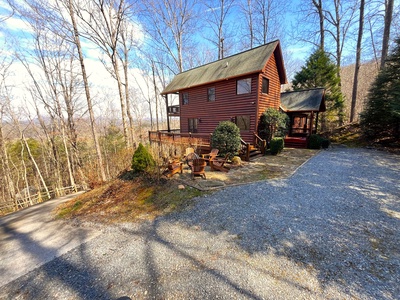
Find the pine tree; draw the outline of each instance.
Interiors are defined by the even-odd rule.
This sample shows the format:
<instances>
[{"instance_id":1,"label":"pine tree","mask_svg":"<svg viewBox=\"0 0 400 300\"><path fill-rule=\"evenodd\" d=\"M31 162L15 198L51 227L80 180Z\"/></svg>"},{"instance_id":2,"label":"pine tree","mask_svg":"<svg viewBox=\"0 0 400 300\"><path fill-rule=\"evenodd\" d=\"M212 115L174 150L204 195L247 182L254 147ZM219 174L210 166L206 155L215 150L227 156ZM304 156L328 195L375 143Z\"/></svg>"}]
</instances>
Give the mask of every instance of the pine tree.
<instances>
[{"instance_id":1,"label":"pine tree","mask_svg":"<svg viewBox=\"0 0 400 300\"><path fill-rule=\"evenodd\" d=\"M295 74L294 80L292 81L293 87L296 90L315 88L325 88L326 90L325 98L327 110L326 113L322 114L321 121L321 130L324 131L337 125L342 125L344 116L343 114L344 102L340 87L340 79L337 75L337 65L328 57L327 53L320 49L318 49L307 59L306 64L299 72Z\"/></svg>"},{"instance_id":2,"label":"pine tree","mask_svg":"<svg viewBox=\"0 0 400 300\"><path fill-rule=\"evenodd\" d=\"M388 138L398 140L400 137L400 38L398 38L394 49L387 59L384 68L379 73L371 87L368 96L365 110L361 115L360 123L364 134L366 138L372 140Z\"/></svg>"}]
</instances>

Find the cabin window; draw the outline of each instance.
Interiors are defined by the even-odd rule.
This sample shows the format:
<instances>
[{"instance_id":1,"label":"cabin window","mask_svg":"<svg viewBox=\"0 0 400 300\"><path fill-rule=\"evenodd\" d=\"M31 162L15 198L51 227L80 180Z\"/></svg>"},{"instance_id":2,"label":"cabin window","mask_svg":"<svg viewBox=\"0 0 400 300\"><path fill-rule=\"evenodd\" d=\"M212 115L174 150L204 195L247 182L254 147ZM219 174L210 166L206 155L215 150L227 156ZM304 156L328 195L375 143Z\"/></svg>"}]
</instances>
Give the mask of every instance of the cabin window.
<instances>
[{"instance_id":1,"label":"cabin window","mask_svg":"<svg viewBox=\"0 0 400 300\"><path fill-rule=\"evenodd\" d=\"M187 93L183 93L182 96L182 105L188 105L189 103L189 94Z\"/></svg>"},{"instance_id":2,"label":"cabin window","mask_svg":"<svg viewBox=\"0 0 400 300\"><path fill-rule=\"evenodd\" d=\"M262 93L264 94L268 94L269 92L269 79L264 77L262 77Z\"/></svg>"},{"instance_id":3,"label":"cabin window","mask_svg":"<svg viewBox=\"0 0 400 300\"><path fill-rule=\"evenodd\" d=\"M199 132L198 131L198 119L196 118L189 118L188 121L188 132L195 133Z\"/></svg>"},{"instance_id":4,"label":"cabin window","mask_svg":"<svg viewBox=\"0 0 400 300\"><path fill-rule=\"evenodd\" d=\"M210 87L212 88L208 88L208 101L211 102L215 101L216 98L215 93L215 87Z\"/></svg>"},{"instance_id":5,"label":"cabin window","mask_svg":"<svg viewBox=\"0 0 400 300\"><path fill-rule=\"evenodd\" d=\"M251 78L244 78L246 79L237 80L237 94L246 94L251 93Z\"/></svg>"},{"instance_id":6,"label":"cabin window","mask_svg":"<svg viewBox=\"0 0 400 300\"><path fill-rule=\"evenodd\" d=\"M245 115L241 116L236 116L235 121L236 125L238 126L241 131L244 130L250 130L250 116L248 115Z\"/></svg>"}]
</instances>

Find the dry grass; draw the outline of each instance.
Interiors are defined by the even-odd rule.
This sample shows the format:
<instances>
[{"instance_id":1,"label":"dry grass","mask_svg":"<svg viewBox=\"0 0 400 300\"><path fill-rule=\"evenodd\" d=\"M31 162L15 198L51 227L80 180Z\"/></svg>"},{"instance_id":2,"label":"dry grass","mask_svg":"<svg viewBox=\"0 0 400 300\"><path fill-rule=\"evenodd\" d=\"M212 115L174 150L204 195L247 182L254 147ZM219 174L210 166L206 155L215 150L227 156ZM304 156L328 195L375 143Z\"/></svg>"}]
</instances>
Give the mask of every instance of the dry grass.
<instances>
[{"instance_id":1,"label":"dry grass","mask_svg":"<svg viewBox=\"0 0 400 300\"><path fill-rule=\"evenodd\" d=\"M202 194L201 192L193 188L187 187L183 190L179 190L176 182L163 180L164 181L154 182L145 178L123 179L119 178L79 196L57 208L56 215L59 218L69 219L78 218L83 221L106 223L127 222L142 220L152 219L159 215L185 207L191 204L191 199Z\"/></svg>"}]
</instances>

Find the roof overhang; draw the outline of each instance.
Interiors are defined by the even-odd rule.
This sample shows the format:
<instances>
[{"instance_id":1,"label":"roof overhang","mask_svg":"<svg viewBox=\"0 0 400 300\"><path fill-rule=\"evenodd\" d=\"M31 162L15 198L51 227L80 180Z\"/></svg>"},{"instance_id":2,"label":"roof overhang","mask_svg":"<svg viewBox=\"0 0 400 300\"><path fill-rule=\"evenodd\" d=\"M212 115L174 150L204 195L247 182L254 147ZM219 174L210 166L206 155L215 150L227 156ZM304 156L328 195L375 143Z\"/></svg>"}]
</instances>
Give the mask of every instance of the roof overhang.
<instances>
[{"instance_id":1,"label":"roof overhang","mask_svg":"<svg viewBox=\"0 0 400 300\"><path fill-rule=\"evenodd\" d=\"M205 65L177 74L173 79L161 93L161 95L176 93L186 89L215 83L227 80L260 73L264 70L271 56L274 54L281 84L287 83L286 74L283 61L283 57L279 41L275 41L234 55Z\"/></svg>"},{"instance_id":2,"label":"roof overhang","mask_svg":"<svg viewBox=\"0 0 400 300\"><path fill-rule=\"evenodd\" d=\"M281 103L280 108L285 112L326 112L325 97L325 88L313 88L315 89L301 90L297 91L293 91L281 93Z\"/></svg>"}]
</instances>

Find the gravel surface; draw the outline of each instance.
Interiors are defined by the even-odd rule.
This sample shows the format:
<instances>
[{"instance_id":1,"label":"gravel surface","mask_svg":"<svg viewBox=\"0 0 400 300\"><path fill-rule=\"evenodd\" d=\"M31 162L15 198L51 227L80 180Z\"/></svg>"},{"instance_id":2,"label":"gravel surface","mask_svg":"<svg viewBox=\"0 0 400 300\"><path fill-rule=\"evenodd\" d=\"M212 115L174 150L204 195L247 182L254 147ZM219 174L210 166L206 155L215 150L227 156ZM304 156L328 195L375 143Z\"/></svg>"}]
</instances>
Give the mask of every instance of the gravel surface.
<instances>
[{"instance_id":1,"label":"gravel surface","mask_svg":"<svg viewBox=\"0 0 400 300\"><path fill-rule=\"evenodd\" d=\"M300 168L290 178L226 188L206 197L198 198L194 207L147 223L102 228L102 235L32 271L1 288L0 299L400 299L400 157L372 150L360 149L333 148L319 153Z\"/></svg>"}]
</instances>

